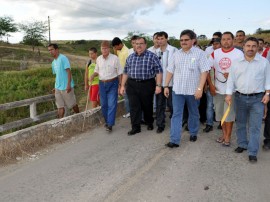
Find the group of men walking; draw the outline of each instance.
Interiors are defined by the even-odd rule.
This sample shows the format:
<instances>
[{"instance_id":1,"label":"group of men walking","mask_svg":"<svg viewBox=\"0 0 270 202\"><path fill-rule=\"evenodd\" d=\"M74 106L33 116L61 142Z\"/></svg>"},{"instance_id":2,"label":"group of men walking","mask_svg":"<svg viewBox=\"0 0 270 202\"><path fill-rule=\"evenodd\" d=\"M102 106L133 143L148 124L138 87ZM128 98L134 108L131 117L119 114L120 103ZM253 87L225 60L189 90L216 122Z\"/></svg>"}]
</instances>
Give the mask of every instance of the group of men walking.
<instances>
[{"instance_id":1,"label":"group of men walking","mask_svg":"<svg viewBox=\"0 0 270 202\"><path fill-rule=\"evenodd\" d=\"M236 41L232 32L214 33L211 43L211 47L204 51L195 46L197 35L191 30L185 30L180 33L180 50L168 44L168 34L164 31L153 34L154 46L147 49L147 42L145 38L137 36L132 37L132 48L128 49L117 36L111 41L116 55L110 53L110 44L107 40L101 43L101 55L96 59L93 74L85 76L87 85L91 84L95 77L99 76L99 91L102 113L104 117L106 130L110 132L115 123L118 94L124 95L127 113L125 117L130 117L131 123L131 128L128 132L129 137L141 132L142 120L147 126L147 130L154 130L153 109L156 113L157 133L162 133L165 128L165 110L169 108L171 121L170 128L170 141L165 145L170 148L179 147L181 141L183 113L185 104L188 110L188 126L191 143L196 141L200 126L200 117L198 107L204 91L207 95L207 119L205 132L213 131L213 120L220 121L223 117L222 126L222 136L216 140L224 146L230 146L233 124L236 119L236 131L238 147L234 150L238 153L248 150L249 161L256 162L260 139L260 133L265 106L269 102L270 86L270 62L259 54L259 40L253 37L245 38L244 32L239 30L236 35ZM264 149L270 149L270 113L266 114Z\"/></svg>"}]
</instances>

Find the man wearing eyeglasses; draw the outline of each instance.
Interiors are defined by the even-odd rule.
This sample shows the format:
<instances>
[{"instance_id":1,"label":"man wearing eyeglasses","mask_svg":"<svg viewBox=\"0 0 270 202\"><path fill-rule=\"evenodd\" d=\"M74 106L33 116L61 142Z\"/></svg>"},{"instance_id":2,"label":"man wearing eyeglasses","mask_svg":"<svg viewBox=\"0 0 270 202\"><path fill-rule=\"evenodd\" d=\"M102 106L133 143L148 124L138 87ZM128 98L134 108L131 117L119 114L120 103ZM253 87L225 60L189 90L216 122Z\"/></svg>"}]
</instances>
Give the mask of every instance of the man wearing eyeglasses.
<instances>
[{"instance_id":1,"label":"man wearing eyeglasses","mask_svg":"<svg viewBox=\"0 0 270 202\"><path fill-rule=\"evenodd\" d=\"M236 153L241 153L245 150L248 150L249 160L251 162L257 162L257 154L259 149L262 120L264 112L264 105L268 103L270 92L270 66L268 61L257 53L259 45L259 40L253 37L249 37L244 42L243 50L244 52L244 56L235 61L230 70L230 74L228 79L226 93L227 95L225 99L228 104L232 101L232 95L235 91L235 98L236 128L237 142L238 146L235 150Z\"/></svg>"},{"instance_id":2,"label":"man wearing eyeglasses","mask_svg":"<svg viewBox=\"0 0 270 202\"><path fill-rule=\"evenodd\" d=\"M162 79L162 68L161 64L157 55L146 49L147 46L145 37L138 37L136 41L136 48L135 52L130 55L127 59L121 84L120 93L122 96L125 92L125 85L127 82L126 88L126 92L128 96L130 107L130 113L132 129L128 133L128 135L134 135L141 132L141 125L142 111L144 114L144 120L147 125L147 130L153 130L153 121L154 123L153 114L153 99L154 93L158 94L161 93Z\"/></svg>"},{"instance_id":3,"label":"man wearing eyeglasses","mask_svg":"<svg viewBox=\"0 0 270 202\"><path fill-rule=\"evenodd\" d=\"M221 121L222 118L225 112L229 105L225 102L225 97L227 84L227 80L231 66L233 65L234 61L238 59L243 56L243 52L233 47L234 35L230 32L223 32L221 40L221 47L213 52L209 58L210 64L214 68L215 72L215 84L216 94L214 97L214 106L216 118L216 121ZM233 124L235 120L234 106L234 100L232 96L231 105L231 109L226 119L222 126L222 136L217 139L217 143L222 143L223 146L230 146L231 135Z\"/></svg>"},{"instance_id":4,"label":"man wearing eyeglasses","mask_svg":"<svg viewBox=\"0 0 270 202\"><path fill-rule=\"evenodd\" d=\"M210 69L210 65L208 61L206 53L202 50L195 47L193 45L196 40L196 34L191 30L183 30L180 35L180 41L181 49L176 51L172 56L170 60L168 65L164 89L164 94L167 98L170 92L168 87L172 78L173 80L172 96L173 104L173 115L171 121L170 142L165 145L170 148L174 148L179 147L182 132L179 126L182 122L183 113L185 102L187 105L189 115L188 120L188 124L190 135L190 141L194 143L197 139L197 133L198 135L200 121L199 120L199 109L198 111L199 100L202 96L204 86L208 72Z\"/></svg>"}]
</instances>

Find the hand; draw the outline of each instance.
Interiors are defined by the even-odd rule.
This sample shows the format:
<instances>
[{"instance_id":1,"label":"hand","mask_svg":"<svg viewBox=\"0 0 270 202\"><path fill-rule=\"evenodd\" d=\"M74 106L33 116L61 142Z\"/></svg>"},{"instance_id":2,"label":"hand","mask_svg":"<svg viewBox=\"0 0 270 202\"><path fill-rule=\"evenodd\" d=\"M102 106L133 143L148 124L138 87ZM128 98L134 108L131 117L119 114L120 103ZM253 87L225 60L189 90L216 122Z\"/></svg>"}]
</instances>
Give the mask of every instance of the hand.
<instances>
[{"instance_id":1,"label":"hand","mask_svg":"<svg viewBox=\"0 0 270 202\"><path fill-rule=\"evenodd\" d=\"M261 102L265 104L267 104L269 101L269 96L268 95L264 95Z\"/></svg>"},{"instance_id":2,"label":"hand","mask_svg":"<svg viewBox=\"0 0 270 202\"><path fill-rule=\"evenodd\" d=\"M69 84L66 89L66 92L69 93L71 92L71 88Z\"/></svg>"},{"instance_id":3,"label":"hand","mask_svg":"<svg viewBox=\"0 0 270 202\"><path fill-rule=\"evenodd\" d=\"M223 76L227 79L228 79L229 73L223 73Z\"/></svg>"},{"instance_id":4,"label":"hand","mask_svg":"<svg viewBox=\"0 0 270 202\"><path fill-rule=\"evenodd\" d=\"M225 98L225 102L229 105L231 103L232 99L232 95L227 95Z\"/></svg>"},{"instance_id":5,"label":"hand","mask_svg":"<svg viewBox=\"0 0 270 202\"><path fill-rule=\"evenodd\" d=\"M156 86L155 94L157 94L161 93L161 87L160 86Z\"/></svg>"},{"instance_id":6,"label":"hand","mask_svg":"<svg viewBox=\"0 0 270 202\"><path fill-rule=\"evenodd\" d=\"M85 85L84 89L86 92L89 88L89 85Z\"/></svg>"},{"instance_id":7,"label":"hand","mask_svg":"<svg viewBox=\"0 0 270 202\"><path fill-rule=\"evenodd\" d=\"M196 100L200 99L202 96L202 92L203 94L202 90L199 90L197 89L194 95Z\"/></svg>"},{"instance_id":8,"label":"hand","mask_svg":"<svg viewBox=\"0 0 270 202\"><path fill-rule=\"evenodd\" d=\"M123 96L124 96L125 92L125 87L121 85L120 89L119 90L119 94Z\"/></svg>"},{"instance_id":9,"label":"hand","mask_svg":"<svg viewBox=\"0 0 270 202\"><path fill-rule=\"evenodd\" d=\"M164 96L168 98L169 96L169 88L164 88Z\"/></svg>"}]
</instances>

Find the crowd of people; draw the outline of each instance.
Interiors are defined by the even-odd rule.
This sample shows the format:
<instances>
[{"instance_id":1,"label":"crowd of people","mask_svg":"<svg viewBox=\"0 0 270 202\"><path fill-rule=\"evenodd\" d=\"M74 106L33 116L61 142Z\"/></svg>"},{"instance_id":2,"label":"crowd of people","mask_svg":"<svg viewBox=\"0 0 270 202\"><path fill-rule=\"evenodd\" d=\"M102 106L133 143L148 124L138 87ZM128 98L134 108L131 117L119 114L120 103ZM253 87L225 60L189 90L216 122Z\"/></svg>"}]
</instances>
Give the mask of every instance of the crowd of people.
<instances>
[{"instance_id":1,"label":"crowd of people","mask_svg":"<svg viewBox=\"0 0 270 202\"><path fill-rule=\"evenodd\" d=\"M269 44L262 39L245 36L245 32L241 30L237 31L235 36L230 32L215 32L208 47L203 51L197 43L197 37L193 30L183 30L180 34L180 49L169 44L168 35L165 31L158 32L153 35L153 46L147 49L147 42L145 38L140 36L133 36L131 40L132 48L128 49L119 37L113 38L112 42L102 40L101 47L101 55L97 57L97 49L93 47L89 49L90 60L86 63L85 74L85 89L94 108L100 105L105 122L106 131L111 132L115 123L118 95L122 95L125 100L125 111L124 118L130 118L132 128L126 133L130 136L140 133L142 124L147 125L147 130L154 130L154 113L156 121L156 133L162 133L166 125L166 112L169 111L170 125L170 141L164 145L172 149L180 146L182 127L186 122L191 142L197 142L200 125L200 116L206 116L204 132L207 133L213 130L214 120L221 123L222 135L215 141L228 148L231 143L231 138L234 121L236 123L237 147L234 152L241 153L247 149L249 162L257 162L257 156L260 144L260 139L262 120L265 119L264 137L265 137L263 146L264 150L270 150L270 109L269 99L270 91L270 57ZM52 65L53 74L56 74L55 91L56 102L60 119L64 114L64 107L72 108L77 114L79 111L74 94L74 85L68 60L64 55L60 54L56 44L51 44L47 47L54 58ZM199 103L203 96L207 104ZM114 54L109 51L112 45Z\"/></svg>"}]
</instances>

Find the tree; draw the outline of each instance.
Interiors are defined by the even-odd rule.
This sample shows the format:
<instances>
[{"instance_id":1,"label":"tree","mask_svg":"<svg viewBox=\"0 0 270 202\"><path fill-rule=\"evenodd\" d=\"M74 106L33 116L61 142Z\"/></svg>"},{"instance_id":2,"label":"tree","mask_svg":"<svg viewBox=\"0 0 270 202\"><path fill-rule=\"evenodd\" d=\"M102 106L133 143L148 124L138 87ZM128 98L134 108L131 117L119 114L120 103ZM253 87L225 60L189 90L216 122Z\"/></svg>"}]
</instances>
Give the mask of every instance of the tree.
<instances>
[{"instance_id":1,"label":"tree","mask_svg":"<svg viewBox=\"0 0 270 202\"><path fill-rule=\"evenodd\" d=\"M38 21L34 21L26 24L21 24L19 25L20 29L24 32L24 35L22 43L27 45L31 45L34 52L34 48L39 45L42 45L42 42L46 41L45 33L46 34L48 30L47 22Z\"/></svg>"},{"instance_id":2,"label":"tree","mask_svg":"<svg viewBox=\"0 0 270 202\"><path fill-rule=\"evenodd\" d=\"M5 35L7 38L7 43L8 41L8 37L11 35L8 33L13 33L18 31L17 26L13 21L14 21L12 17L6 16L2 17L0 17L0 38L4 37Z\"/></svg>"}]
</instances>

